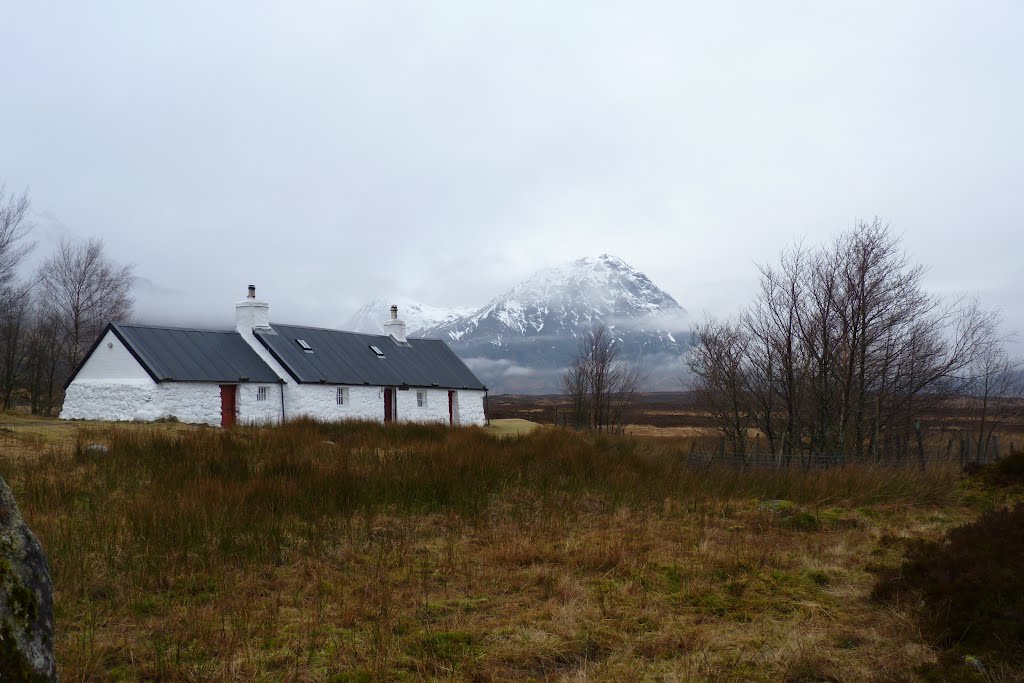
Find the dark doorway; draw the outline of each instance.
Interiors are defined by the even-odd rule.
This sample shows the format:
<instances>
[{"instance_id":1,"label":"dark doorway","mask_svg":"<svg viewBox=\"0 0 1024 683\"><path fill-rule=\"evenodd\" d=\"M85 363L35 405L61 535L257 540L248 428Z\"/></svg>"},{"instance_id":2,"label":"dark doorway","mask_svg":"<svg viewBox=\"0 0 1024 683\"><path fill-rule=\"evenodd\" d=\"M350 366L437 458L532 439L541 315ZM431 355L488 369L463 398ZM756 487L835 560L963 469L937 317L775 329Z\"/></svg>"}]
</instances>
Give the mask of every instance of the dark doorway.
<instances>
[{"instance_id":1,"label":"dark doorway","mask_svg":"<svg viewBox=\"0 0 1024 683\"><path fill-rule=\"evenodd\" d=\"M386 387L384 389L384 423L390 423L396 418L396 402L395 389Z\"/></svg>"},{"instance_id":2,"label":"dark doorway","mask_svg":"<svg viewBox=\"0 0 1024 683\"><path fill-rule=\"evenodd\" d=\"M237 385L220 385L221 399L221 426L228 427L235 425L237 415L236 410L237 406L236 401Z\"/></svg>"}]
</instances>

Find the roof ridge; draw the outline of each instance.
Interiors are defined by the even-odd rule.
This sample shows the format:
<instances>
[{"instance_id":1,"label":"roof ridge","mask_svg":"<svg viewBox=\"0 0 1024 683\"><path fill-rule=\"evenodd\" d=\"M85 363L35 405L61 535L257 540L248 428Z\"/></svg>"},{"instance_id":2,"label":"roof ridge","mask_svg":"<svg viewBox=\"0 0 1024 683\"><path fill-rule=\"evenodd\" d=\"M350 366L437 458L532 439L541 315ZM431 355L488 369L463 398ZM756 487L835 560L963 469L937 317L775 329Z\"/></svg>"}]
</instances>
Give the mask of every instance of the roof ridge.
<instances>
[{"instance_id":1,"label":"roof ridge","mask_svg":"<svg viewBox=\"0 0 1024 683\"><path fill-rule=\"evenodd\" d=\"M176 331L197 332L227 334L238 334L238 330L211 329L207 329L191 327L183 327L164 325L143 324L135 323L110 323L119 329L128 328L133 328L154 329Z\"/></svg>"},{"instance_id":2,"label":"roof ridge","mask_svg":"<svg viewBox=\"0 0 1024 683\"><path fill-rule=\"evenodd\" d=\"M299 325L283 323L275 323L271 322L268 326L272 329L276 326L298 328L322 331L349 334L369 337L384 338L392 336L387 334L377 334L353 331L334 328L306 325Z\"/></svg>"},{"instance_id":3,"label":"roof ridge","mask_svg":"<svg viewBox=\"0 0 1024 683\"><path fill-rule=\"evenodd\" d=\"M392 338L392 335L388 334L371 333L340 329L308 325L300 325L284 323L275 323L271 322L268 326L272 329L276 326L306 329L347 334L384 339ZM442 337L408 337L407 342L418 341L443 341Z\"/></svg>"}]
</instances>

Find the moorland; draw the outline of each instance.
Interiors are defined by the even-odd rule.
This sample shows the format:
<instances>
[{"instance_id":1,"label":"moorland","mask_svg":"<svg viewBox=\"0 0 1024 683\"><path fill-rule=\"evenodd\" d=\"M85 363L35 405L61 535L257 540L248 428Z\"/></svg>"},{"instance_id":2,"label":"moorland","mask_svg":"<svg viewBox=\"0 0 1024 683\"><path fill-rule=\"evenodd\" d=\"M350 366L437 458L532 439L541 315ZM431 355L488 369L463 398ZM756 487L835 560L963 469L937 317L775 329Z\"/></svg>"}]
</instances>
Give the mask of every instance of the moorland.
<instances>
[{"instance_id":1,"label":"moorland","mask_svg":"<svg viewBox=\"0 0 1024 683\"><path fill-rule=\"evenodd\" d=\"M58 662L64 681L689 680L1013 680L1022 670L1010 654L1001 660L984 641L952 640L928 625L917 593L887 594L877 586L899 575L909 551L1021 499L1020 488L994 485L946 461L920 467L854 463L827 468L690 467L684 457L700 434L644 435L640 429L609 435L578 433L525 420L497 420L488 428L308 423L224 430L175 424L125 425L62 422L9 415L0 420L0 474L10 483L27 520L46 547L54 579Z\"/></svg>"}]
</instances>

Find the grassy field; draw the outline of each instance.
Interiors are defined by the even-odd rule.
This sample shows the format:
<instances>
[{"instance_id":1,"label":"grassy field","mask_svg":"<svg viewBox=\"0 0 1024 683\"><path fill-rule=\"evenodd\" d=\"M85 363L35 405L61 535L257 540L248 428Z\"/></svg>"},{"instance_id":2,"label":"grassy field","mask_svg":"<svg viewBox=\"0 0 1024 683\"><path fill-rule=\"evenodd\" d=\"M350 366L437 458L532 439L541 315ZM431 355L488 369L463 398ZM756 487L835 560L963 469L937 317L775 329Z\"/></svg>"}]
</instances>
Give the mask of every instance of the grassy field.
<instances>
[{"instance_id":1,"label":"grassy field","mask_svg":"<svg viewBox=\"0 0 1024 683\"><path fill-rule=\"evenodd\" d=\"M685 440L630 437L597 438L509 423L490 430L403 426L298 424L226 431L177 425L114 426L0 421L0 472L10 483L27 519L48 551L55 583L58 660L63 681L159 680L180 681L570 680L575 681L670 680L841 681L920 680L939 655L906 610L869 599L877 569L899 564L903 538L935 538L974 515L978 496L951 468L919 472L856 466L810 471L697 471L684 468ZM109 452L93 452L89 444L105 444Z\"/></svg>"}]
</instances>

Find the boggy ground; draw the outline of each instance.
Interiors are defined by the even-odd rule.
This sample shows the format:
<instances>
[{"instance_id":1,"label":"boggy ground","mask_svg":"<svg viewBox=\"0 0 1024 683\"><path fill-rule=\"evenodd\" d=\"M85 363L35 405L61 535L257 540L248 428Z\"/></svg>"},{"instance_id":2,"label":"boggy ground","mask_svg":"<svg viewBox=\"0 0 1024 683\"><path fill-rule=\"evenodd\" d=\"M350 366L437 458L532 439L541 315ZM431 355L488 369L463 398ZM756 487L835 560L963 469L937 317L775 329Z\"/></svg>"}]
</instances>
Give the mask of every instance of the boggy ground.
<instances>
[{"instance_id":1,"label":"boggy ground","mask_svg":"<svg viewBox=\"0 0 1024 683\"><path fill-rule=\"evenodd\" d=\"M55 584L58 660L64 681L152 680L185 681L561 680L588 681L655 680L916 680L938 654L906 610L870 600L876 569L900 563L902 537L934 538L975 515L958 472L938 467L927 473L860 466L802 472L691 470L684 467L686 446L662 439L594 438L548 428L504 439L482 430L405 426L292 424L276 428L218 429L76 425L73 438L11 432L0 435L0 471L14 490L24 514L49 553ZM110 446L105 454L85 448L94 442Z\"/></svg>"}]
</instances>

